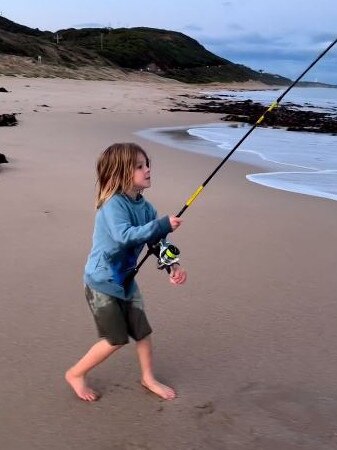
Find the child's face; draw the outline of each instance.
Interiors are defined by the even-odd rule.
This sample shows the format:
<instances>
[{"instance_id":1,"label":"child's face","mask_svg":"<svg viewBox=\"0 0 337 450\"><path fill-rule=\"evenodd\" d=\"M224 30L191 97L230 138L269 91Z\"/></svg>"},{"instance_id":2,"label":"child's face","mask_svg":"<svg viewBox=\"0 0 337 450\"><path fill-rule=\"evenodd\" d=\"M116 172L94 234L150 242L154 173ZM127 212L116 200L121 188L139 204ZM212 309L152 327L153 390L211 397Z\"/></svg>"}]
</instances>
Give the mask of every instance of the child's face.
<instances>
[{"instance_id":1,"label":"child's face","mask_svg":"<svg viewBox=\"0 0 337 450\"><path fill-rule=\"evenodd\" d=\"M137 159L137 163L136 167L134 171L133 181L134 189L138 191L141 190L148 188L151 186L150 170L150 166L148 161L142 153L138 153Z\"/></svg>"}]
</instances>

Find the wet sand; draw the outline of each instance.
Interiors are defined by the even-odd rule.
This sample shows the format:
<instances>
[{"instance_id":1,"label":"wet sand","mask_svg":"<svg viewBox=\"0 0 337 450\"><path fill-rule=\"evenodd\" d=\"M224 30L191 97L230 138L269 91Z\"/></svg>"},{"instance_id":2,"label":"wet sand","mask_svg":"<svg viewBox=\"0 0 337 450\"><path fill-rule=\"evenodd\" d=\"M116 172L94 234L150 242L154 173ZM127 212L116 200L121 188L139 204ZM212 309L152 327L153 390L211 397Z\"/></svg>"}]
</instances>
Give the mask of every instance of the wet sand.
<instances>
[{"instance_id":1,"label":"wet sand","mask_svg":"<svg viewBox=\"0 0 337 450\"><path fill-rule=\"evenodd\" d=\"M337 235L335 202L271 189L248 182L244 176L256 169L249 166L230 162L207 187L184 216L183 226L171 236L182 252L182 263L190 275L186 286L174 287L169 284L166 275L155 270L155 261L148 261L139 275L153 334L156 373L159 379L177 388L178 398L171 402L162 401L141 388L134 344L128 345L91 373L89 382L104 395L98 403L88 404L77 399L63 380L64 371L96 341L96 331L83 295L82 270L90 247L94 214L94 163L99 152L114 141L136 141L150 153L153 166L153 185L146 195L162 214L177 212L195 189L216 166L214 158L173 149L133 134L149 127L180 126L217 121L217 116L189 113L168 113L169 98L196 89L179 83L111 82L9 78L1 77L0 84L12 92L1 95L0 113L18 112L18 127L0 129L1 149L10 162L0 168L1 304L0 327L0 447L7 450L65 449L98 450L170 449L291 450L295 449L324 450L337 448L337 395L336 388L337 358L336 249Z\"/></svg>"}]
</instances>

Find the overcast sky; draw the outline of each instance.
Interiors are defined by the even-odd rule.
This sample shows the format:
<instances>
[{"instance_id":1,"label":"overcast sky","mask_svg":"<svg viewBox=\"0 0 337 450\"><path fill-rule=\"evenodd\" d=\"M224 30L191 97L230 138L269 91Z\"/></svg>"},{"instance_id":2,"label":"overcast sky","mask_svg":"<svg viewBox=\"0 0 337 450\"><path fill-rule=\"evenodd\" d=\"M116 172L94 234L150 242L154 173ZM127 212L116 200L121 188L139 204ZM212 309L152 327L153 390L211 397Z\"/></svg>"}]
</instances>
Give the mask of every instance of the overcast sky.
<instances>
[{"instance_id":1,"label":"overcast sky","mask_svg":"<svg viewBox=\"0 0 337 450\"><path fill-rule=\"evenodd\" d=\"M179 31L197 40L208 50L233 62L243 64L255 69L283 75L295 79L337 36L337 0L331 0L202 0L57 0L52 1L40 0L0 0L0 12L4 17L29 27L53 31L73 27L125 27L144 26ZM337 84L337 45L307 74L306 79L315 80Z\"/></svg>"}]
</instances>

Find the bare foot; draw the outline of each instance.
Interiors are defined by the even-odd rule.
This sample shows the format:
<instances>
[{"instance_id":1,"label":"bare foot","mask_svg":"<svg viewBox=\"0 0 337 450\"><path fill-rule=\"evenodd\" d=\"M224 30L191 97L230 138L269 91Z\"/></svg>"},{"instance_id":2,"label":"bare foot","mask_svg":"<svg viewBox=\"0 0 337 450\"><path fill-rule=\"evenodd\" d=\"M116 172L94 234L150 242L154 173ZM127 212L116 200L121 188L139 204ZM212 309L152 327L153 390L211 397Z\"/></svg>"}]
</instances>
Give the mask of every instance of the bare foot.
<instances>
[{"instance_id":1,"label":"bare foot","mask_svg":"<svg viewBox=\"0 0 337 450\"><path fill-rule=\"evenodd\" d=\"M66 380L73 389L77 396L82 400L90 402L95 401L99 399L99 395L97 393L87 386L85 380L83 376L79 377L75 376L71 374L71 370L68 370L65 375Z\"/></svg>"},{"instance_id":2,"label":"bare foot","mask_svg":"<svg viewBox=\"0 0 337 450\"><path fill-rule=\"evenodd\" d=\"M154 379L150 380L146 382L142 378L141 382L142 386L154 393L160 397L166 400L173 400L176 396L176 394L174 390L168 386L167 386L163 384Z\"/></svg>"}]
</instances>

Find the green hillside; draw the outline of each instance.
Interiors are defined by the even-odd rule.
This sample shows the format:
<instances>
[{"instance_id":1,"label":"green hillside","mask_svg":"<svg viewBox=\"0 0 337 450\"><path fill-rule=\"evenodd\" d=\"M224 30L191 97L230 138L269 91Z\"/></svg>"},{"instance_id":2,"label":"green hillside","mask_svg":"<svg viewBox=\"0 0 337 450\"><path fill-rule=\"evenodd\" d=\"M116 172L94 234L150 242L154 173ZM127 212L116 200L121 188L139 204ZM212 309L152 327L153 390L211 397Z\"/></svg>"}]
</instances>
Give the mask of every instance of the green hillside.
<instances>
[{"instance_id":1,"label":"green hillside","mask_svg":"<svg viewBox=\"0 0 337 450\"><path fill-rule=\"evenodd\" d=\"M145 71L152 72L160 76L172 78L183 82L194 83L225 82L256 80L267 84L289 84L290 80L280 76L256 72L242 65L235 64L208 51L195 40L181 33L165 30L146 28L115 29L99 28L70 29L60 30L56 33L30 28L0 17L0 54L37 58L38 55L42 57L44 64L57 65L74 68L78 68L82 65L100 67L106 66L117 67L132 71Z\"/></svg>"}]
</instances>

